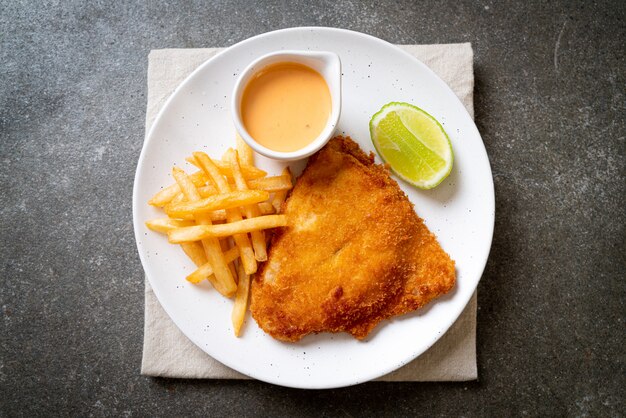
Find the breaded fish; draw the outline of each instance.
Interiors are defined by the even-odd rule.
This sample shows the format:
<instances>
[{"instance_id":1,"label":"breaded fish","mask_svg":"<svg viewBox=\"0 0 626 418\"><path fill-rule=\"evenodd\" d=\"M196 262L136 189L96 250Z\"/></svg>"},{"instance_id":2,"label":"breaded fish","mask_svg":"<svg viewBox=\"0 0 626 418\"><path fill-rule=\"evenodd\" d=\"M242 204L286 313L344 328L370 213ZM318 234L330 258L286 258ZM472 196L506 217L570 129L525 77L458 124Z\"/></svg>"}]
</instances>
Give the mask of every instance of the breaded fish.
<instances>
[{"instance_id":1,"label":"breaded fish","mask_svg":"<svg viewBox=\"0 0 626 418\"><path fill-rule=\"evenodd\" d=\"M276 339L294 342L310 333L327 332L347 332L362 340L382 320L418 309L433 299L449 291L455 283L454 263L437 242L435 237L416 214L412 205L384 166L375 164L373 155L367 156L351 138L335 137L311 159L281 210L288 216L288 226L276 232L271 245L268 261L262 265L252 284L250 308L252 315L262 329Z\"/></svg>"}]
</instances>

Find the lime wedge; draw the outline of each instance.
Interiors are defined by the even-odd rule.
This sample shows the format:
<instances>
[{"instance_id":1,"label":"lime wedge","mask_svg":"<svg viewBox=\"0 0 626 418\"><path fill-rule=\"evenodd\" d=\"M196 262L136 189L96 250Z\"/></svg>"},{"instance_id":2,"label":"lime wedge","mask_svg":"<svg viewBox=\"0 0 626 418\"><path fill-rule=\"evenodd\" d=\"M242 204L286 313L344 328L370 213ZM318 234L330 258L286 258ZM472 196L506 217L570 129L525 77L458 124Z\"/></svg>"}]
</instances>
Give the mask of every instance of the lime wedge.
<instances>
[{"instance_id":1,"label":"lime wedge","mask_svg":"<svg viewBox=\"0 0 626 418\"><path fill-rule=\"evenodd\" d=\"M390 166L393 172L406 181L422 189L431 189L443 181L450 173L453 162L453 154L450 140L440 123L433 117L423 110L411 104L399 102L392 102L382 107L370 120L370 132L372 141L381 158Z\"/></svg>"}]
</instances>

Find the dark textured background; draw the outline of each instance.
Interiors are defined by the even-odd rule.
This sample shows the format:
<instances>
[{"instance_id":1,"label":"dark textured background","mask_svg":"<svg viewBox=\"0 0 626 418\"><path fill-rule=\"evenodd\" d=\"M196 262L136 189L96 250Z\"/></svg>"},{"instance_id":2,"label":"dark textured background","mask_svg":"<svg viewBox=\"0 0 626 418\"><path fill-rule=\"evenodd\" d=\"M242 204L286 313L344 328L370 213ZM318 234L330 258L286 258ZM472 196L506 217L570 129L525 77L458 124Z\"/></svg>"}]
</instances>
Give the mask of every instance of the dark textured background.
<instances>
[{"instance_id":1,"label":"dark textured background","mask_svg":"<svg viewBox=\"0 0 626 418\"><path fill-rule=\"evenodd\" d=\"M618 416L625 413L625 273L626 136L625 105L626 3L449 1L343 2L335 1L217 2L52 2L0 0L0 275L0 415L259 415L396 416L403 415L500 416L523 415ZM466 383L370 383L350 388L322 391L292 390L252 381L187 381L147 378L139 375L142 345L143 277L131 227L131 194L134 172L144 136L147 56L151 49L226 46L268 30L303 25L336 26L369 33L394 43L472 42L475 51L476 119L491 161L496 189L497 211L492 252L479 288L478 339L479 381Z\"/></svg>"}]
</instances>

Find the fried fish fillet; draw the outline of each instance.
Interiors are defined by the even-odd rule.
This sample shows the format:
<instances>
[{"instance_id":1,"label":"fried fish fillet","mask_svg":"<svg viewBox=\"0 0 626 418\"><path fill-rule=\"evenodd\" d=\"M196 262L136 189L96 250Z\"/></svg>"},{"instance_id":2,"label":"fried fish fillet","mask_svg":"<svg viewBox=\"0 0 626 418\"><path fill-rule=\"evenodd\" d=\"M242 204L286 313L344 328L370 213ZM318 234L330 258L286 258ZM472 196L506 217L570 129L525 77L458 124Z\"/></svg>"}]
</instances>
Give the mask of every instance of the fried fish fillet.
<instances>
[{"instance_id":1,"label":"fried fish fillet","mask_svg":"<svg viewBox=\"0 0 626 418\"><path fill-rule=\"evenodd\" d=\"M294 342L310 333L327 332L347 332L361 340L382 320L416 310L433 299L449 291L455 283L454 263L414 211L412 205L384 166L374 164L374 155L368 156L348 137L335 137L311 159L282 209L288 217L288 226L276 232L272 242L268 261L262 265L252 284L250 308L252 315L262 329L276 339Z\"/></svg>"}]
</instances>

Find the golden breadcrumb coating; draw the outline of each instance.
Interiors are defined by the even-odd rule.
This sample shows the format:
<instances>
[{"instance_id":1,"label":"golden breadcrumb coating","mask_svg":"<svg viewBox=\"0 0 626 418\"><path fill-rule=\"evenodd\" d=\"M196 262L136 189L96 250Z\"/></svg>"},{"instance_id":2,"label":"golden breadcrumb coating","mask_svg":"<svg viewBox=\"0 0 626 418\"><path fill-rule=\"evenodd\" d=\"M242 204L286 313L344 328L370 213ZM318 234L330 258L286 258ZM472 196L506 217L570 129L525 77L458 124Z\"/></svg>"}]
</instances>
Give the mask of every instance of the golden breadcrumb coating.
<instances>
[{"instance_id":1,"label":"golden breadcrumb coating","mask_svg":"<svg viewBox=\"0 0 626 418\"><path fill-rule=\"evenodd\" d=\"M277 231L272 241L268 261L262 265L252 284L250 309L254 318L262 329L275 338L285 341L297 341L309 333L326 332L347 332L362 340L382 320L416 310L433 299L449 291L455 284L455 264L437 242L435 237L416 214L411 203L384 166L374 164L373 154L368 156L349 137L335 137L321 150L312 157L281 210L288 216L288 226Z\"/></svg>"}]
</instances>

